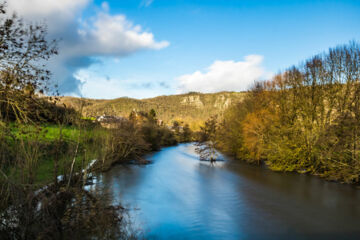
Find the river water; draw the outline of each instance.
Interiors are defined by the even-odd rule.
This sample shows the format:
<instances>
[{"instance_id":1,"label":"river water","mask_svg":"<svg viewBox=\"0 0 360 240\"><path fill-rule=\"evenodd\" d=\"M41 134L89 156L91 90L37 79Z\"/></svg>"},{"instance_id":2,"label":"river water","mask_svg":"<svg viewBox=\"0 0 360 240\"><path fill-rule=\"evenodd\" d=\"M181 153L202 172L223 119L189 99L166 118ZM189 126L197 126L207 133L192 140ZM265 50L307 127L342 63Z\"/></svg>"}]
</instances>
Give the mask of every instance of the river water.
<instances>
[{"instance_id":1,"label":"river water","mask_svg":"<svg viewBox=\"0 0 360 240\"><path fill-rule=\"evenodd\" d=\"M221 156L224 161L213 164L206 162L200 162L193 144L181 144L177 146L165 148L146 157L154 163L145 166L127 165L118 165L100 176L96 187L108 191L109 200L115 203L120 203L130 209L129 214L135 228L141 228L143 236L147 239L340 239L360 239L360 189L352 186L330 182L311 176L287 173L278 173L256 166L252 166Z\"/></svg>"}]
</instances>

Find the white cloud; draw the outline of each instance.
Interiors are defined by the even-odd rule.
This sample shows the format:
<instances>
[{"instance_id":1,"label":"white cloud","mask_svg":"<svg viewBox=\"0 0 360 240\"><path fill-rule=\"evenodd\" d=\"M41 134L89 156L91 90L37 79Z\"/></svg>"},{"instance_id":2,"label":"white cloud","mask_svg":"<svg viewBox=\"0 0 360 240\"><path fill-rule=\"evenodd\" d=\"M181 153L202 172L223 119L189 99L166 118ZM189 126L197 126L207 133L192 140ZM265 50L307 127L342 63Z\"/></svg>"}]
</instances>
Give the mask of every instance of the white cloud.
<instances>
[{"instance_id":1,"label":"white cloud","mask_svg":"<svg viewBox=\"0 0 360 240\"><path fill-rule=\"evenodd\" d=\"M55 32L63 27L67 24L74 20L77 14L89 4L92 0L12 0L8 1L9 12L15 12L21 16L29 20L45 20L49 26L49 32Z\"/></svg>"},{"instance_id":2,"label":"white cloud","mask_svg":"<svg viewBox=\"0 0 360 240\"><path fill-rule=\"evenodd\" d=\"M153 0L142 0L140 4L141 7L149 7L153 2Z\"/></svg>"},{"instance_id":3,"label":"white cloud","mask_svg":"<svg viewBox=\"0 0 360 240\"><path fill-rule=\"evenodd\" d=\"M105 56L118 58L144 50L158 50L166 47L170 44L166 41L156 41L152 32L142 30L141 26L135 25L127 19L125 15L118 14L114 15L109 14L109 3L103 2L100 7L96 7L90 4L92 0L8 0L9 12L15 11L26 20L34 21L45 20L48 26L49 32L49 38L54 38L61 39L59 46L60 55L54 58L50 63L50 68L54 74L54 78L61 88L63 93L75 92L79 92L80 81L74 77L74 74L81 69L87 68L94 63L93 57ZM85 18L82 16L82 12L89 7L93 7L96 11L95 15Z\"/></svg>"},{"instance_id":4,"label":"white cloud","mask_svg":"<svg viewBox=\"0 0 360 240\"><path fill-rule=\"evenodd\" d=\"M121 78L117 77L105 76L101 73L95 72L91 70L85 69L77 72L75 77L81 84L80 93L72 95L74 96L81 96L86 98L107 99L112 99L120 97L129 96L140 99L154 97L159 94L163 95L168 93L167 85L162 82L160 82L156 79L149 79L148 75L145 78L141 76L134 76L127 78Z\"/></svg>"},{"instance_id":5,"label":"white cloud","mask_svg":"<svg viewBox=\"0 0 360 240\"><path fill-rule=\"evenodd\" d=\"M54 14L58 14L65 15L68 17L73 15L74 11L87 5L91 0L60 0L62 1L56 0L12 0L8 2L8 6L10 10L18 12L21 15L25 17L32 16L43 17L50 16Z\"/></svg>"},{"instance_id":6,"label":"white cloud","mask_svg":"<svg viewBox=\"0 0 360 240\"><path fill-rule=\"evenodd\" d=\"M94 21L85 23L83 28L78 31L81 38L80 44L76 49L95 55L105 55L120 56L132 53L142 49L161 49L166 47L170 44L166 41L156 42L152 33L142 31L141 26L137 25L133 25L130 21L128 21L124 15L111 15L101 12L98 15Z\"/></svg>"},{"instance_id":7,"label":"white cloud","mask_svg":"<svg viewBox=\"0 0 360 240\"><path fill-rule=\"evenodd\" d=\"M265 72L264 68L262 66L263 56L257 55L249 55L245 57L244 61L216 61L207 68L205 72L197 71L191 74L182 75L176 79L179 83L179 91L182 92L196 91L201 92L236 91L243 91L248 89L254 81L269 77L270 74Z\"/></svg>"},{"instance_id":8,"label":"white cloud","mask_svg":"<svg viewBox=\"0 0 360 240\"><path fill-rule=\"evenodd\" d=\"M108 12L110 8L108 2L102 2L101 6L104 11L107 12Z\"/></svg>"}]
</instances>

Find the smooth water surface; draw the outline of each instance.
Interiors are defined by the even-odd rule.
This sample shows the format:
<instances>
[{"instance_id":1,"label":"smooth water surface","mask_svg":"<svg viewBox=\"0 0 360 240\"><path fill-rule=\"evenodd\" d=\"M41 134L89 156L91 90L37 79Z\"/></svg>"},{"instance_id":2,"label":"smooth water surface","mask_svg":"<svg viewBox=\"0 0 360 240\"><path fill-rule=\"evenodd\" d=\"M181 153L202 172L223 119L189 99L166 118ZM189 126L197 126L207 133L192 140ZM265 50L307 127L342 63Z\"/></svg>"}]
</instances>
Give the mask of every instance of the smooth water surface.
<instances>
[{"instance_id":1,"label":"smooth water surface","mask_svg":"<svg viewBox=\"0 0 360 240\"><path fill-rule=\"evenodd\" d=\"M145 166L127 165L119 165L99 177L99 182L96 187L100 187L108 191L111 201L121 203L130 209L130 215L135 226L140 226L146 239L360 239L360 189L350 186L325 181L316 177L297 174L278 173L256 166L252 166L230 159L212 165L207 162L200 162L192 144L182 144L177 146L165 148L161 151L148 156L153 163Z\"/></svg>"}]
</instances>

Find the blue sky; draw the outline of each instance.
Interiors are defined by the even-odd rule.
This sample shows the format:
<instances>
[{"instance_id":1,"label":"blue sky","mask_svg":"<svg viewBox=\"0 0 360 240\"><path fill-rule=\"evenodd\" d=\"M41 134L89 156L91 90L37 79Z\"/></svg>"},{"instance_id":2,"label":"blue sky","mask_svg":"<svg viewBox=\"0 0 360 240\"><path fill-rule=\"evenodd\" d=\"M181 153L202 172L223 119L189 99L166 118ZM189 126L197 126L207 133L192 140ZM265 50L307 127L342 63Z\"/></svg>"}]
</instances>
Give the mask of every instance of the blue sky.
<instances>
[{"instance_id":1,"label":"blue sky","mask_svg":"<svg viewBox=\"0 0 360 240\"><path fill-rule=\"evenodd\" d=\"M125 96L140 98L191 91L212 92L227 90L241 91L246 89L255 80L269 78L273 74L314 55L337 45L347 43L351 40L360 40L360 1L270 1L199 0L195 1L179 0L110 0L106 1L74 0L57 1L65 6L55 5L48 6L49 14L30 9L24 12L24 0L13 0L20 3L12 7L28 18L41 17L48 19L50 36L63 36L63 56L54 61L54 77L62 87L63 94L97 98L113 98ZM72 11L70 15L63 19L52 14L55 10L64 16ZM47 4L45 0L25 0L33 1L32 5ZM63 21L66 30L52 30ZM88 36L92 36L92 41L80 40ZM116 36L112 27L115 23L118 30ZM123 35L123 27L132 34ZM96 26L99 26L105 30L95 32ZM67 7L67 12L55 8ZM127 20L115 18L120 15ZM79 64L69 65L77 60ZM152 34L146 37L141 33ZM108 34L109 38L102 41Z\"/></svg>"}]
</instances>

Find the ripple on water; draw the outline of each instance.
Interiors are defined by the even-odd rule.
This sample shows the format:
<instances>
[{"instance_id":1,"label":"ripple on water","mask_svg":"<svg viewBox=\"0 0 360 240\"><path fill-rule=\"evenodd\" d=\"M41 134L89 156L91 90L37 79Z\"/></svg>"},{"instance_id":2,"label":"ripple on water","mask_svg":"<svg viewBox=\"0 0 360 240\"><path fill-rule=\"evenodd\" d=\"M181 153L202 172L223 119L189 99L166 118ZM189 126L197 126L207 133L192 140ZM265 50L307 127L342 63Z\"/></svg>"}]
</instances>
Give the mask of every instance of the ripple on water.
<instances>
[{"instance_id":1,"label":"ripple on water","mask_svg":"<svg viewBox=\"0 0 360 240\"><path fill-rule=\"evenodd\" d=\"M213 164L206 162L201 162L195 152L195 146L191 144L181 144L177 146L166 148L147 157L154 163L144 166L117 166L102 175L97 186L108 190L113 201L120 201L131 209L130 214L135 225L141 227L146 238L151 239L314 239L360 239L360 191L350 186L327 182L319 178L296 174L284 174L272 172L263 168L246 165L222 156L226 161Z\"/></svg>"}]
</instances>

